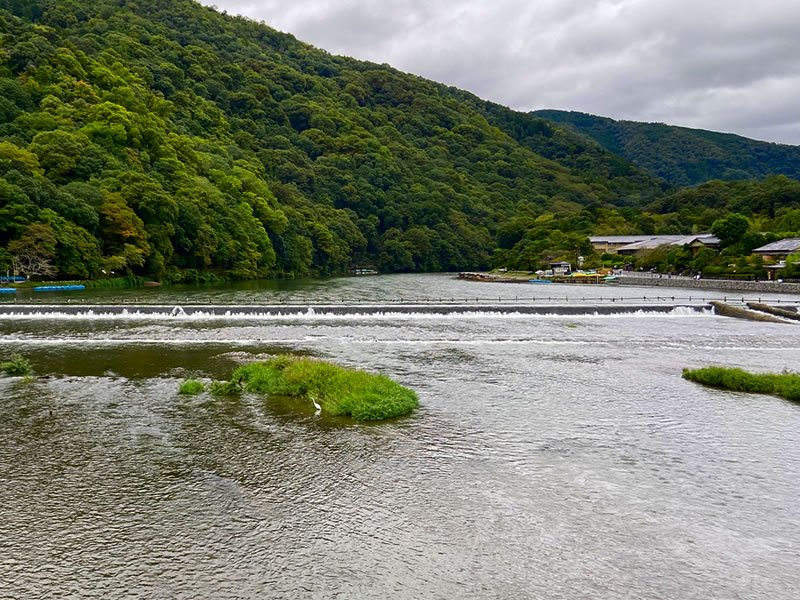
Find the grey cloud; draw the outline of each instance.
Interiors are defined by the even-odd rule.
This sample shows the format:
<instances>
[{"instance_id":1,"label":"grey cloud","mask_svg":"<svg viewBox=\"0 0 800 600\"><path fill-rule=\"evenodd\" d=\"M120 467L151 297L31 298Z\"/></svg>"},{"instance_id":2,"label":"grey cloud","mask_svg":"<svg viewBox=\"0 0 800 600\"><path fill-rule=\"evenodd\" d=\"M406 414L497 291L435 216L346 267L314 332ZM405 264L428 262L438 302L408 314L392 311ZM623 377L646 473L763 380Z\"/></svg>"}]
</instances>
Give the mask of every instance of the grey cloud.
<instances>
[{"instance_id":1,"label":"grey cloud","mask_svg":"<svg viewBox=\"0 0 800 600\"><path fill-rule=\"evenodd\" d=\"M378 62L468 90L480 96L518 109L559 108L633 120L656 121L734 132L760 139L800 144L800 3L792 0L670 0L392 0L214 0L219 8L260 20L330 52Z\"/></svg>"}]
</instances>

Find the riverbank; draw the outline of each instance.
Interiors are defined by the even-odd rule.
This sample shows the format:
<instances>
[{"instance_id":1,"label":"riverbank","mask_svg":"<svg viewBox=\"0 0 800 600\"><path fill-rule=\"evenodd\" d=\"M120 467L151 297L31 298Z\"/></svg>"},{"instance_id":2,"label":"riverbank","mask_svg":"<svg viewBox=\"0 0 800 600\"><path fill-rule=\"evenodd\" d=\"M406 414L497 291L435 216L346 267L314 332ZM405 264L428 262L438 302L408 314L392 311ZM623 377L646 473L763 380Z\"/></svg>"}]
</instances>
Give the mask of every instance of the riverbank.
<instances>
[{"instance_id":1,"label":"riverbank","mask_svg":"<svg viewBox=\"0 0 800 600\"><path fill-rule=\"evenodd\" d=\"M86 280L48 281L25 281L2 283L9 288L20 289L32 289L37 287L54 286L75 286L82 285L89 289L100 288L134 288L146 286L150 287L156 285L161 285L157 282L146 281L143 277L131 276L130 277L110 278L106 279Z\"/></svg>"},{"instance_id":2,"label":"riverbank","mask_svg":"<svg viewBox=\"0 0 800 600\"><path fill-rule=\"evenodd\" d=\"M780 283L768 281L743 281L731 280L699 279L640 277L635 276L621 275L612 284L617 285L652 287L663 287L699 289L722 291L738 291L783 294L800 294L800 283Z\"/></svg>"},{"instance_id":3,"label":"riverbank","mask_svg":"<svg viewBox=\"0 0 800 600\"><path fill-rule=\"evenodd\" d=\"M470 272L460 272L457 277L464 280L481 282L502 283L539 283L592 284L603 283L604 276L600 274L590 273L579 273L575 275L550 275L545 278L539 278L536 274L523 271L505 272L501 275L496 273Z\"/></svg>"},{"instance_id":4,"label":"riverbank","mask_svg":"<svg viewBox=\"0 0 800 600\"><path fill-rule=\"evenodd\" d=\"M524 274L519 272L507 273L502 276L494 273L472 272L459 272L458 279L481 282L504 283L529 283L531 278L536 276L530 274Z\"/></svg>"},{"instance_id":5,"label":"riverbank","mask_svg":"<svg viewBox=\"0 0 800 600\"><path fill-rule=\"evenodd\" d=\"M746 281L734 280L698 279L682 277L658 277L625 274L615 276L614 280L607 281L600 277L596 278L559 276L548 278L552 283L585 284L599 284L613 286L621 285L628 286L697 289L720 291L752 292L782 294L800 294L800 283L781 283L769 281ZM463 272L458 275L459 279L471 281L494 283L530 283L536 274L524 272L505 273L501 276L495 273Z\"/></svg>"}]
</instances>

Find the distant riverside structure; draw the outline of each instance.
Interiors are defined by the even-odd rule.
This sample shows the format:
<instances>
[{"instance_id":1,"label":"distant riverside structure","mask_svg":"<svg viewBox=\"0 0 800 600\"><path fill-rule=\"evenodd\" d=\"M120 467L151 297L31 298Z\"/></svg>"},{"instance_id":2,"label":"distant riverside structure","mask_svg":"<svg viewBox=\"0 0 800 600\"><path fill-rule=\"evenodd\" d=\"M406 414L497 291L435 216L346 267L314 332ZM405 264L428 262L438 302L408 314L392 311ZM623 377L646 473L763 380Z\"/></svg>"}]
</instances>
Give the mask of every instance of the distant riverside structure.
<instances>
[{"instance_id":1,"label":"distant riverside structure","mask_svg":"<svg viewBox=\"0 0 800 600\"><path fill-rule=\"evenodd\" d=\"M763 267L767 270L768 279L772 280L776 280L780 277L780 272L788 266L786 262L786 257L795 253L800 252L800 238L784 238L784 239L767 244L753 250L753 254L762 256L765 261L770 262L775 261L775 264L768 264Z\"/></svg>"},{"instance_id":2,"label":"distant riverside structure","mask_svg":"<svg viewBox=\"0 0 800 600\"><path fill-rule=\"evenodd\" d=\"M559 261L555 262L550 262L550 268L554 275L569 275L571 272L571 263L564 261Z\"/></svg>"},{"instance_id":3,"label":"distant riverside structure","mask_svg":"<svg viewBox=\"0 0 800 600\"><path fill-rule=\"evenodd\" d=\"M694 255L703 247L718 249L720 245L720 239L710 233L692 235L625 235L591 236L589 239L595 251L623 255L633 255L639 251L653 249L663 245L668 245L680 247L689 245Z\"/></svg>"},{"instance_id":4,"label":"distant riverside structure","mask_svg":"<svg viewBox=\"0 0 800 600\"><path fill-rule=\"evenodd\" d=\"M800 238L786 238L781 240L767 244L753 250L753 253L760 255L766 260L777 260L800 251Z\"/></svg>"},{"instance_id":5,"label":"distant riverside structure","mask_svg":"<svg viewBox=\"0 0 800 600\"><path fill-rule=\"evenodd\" d=\"M371 268L367 268L355 267L350 269L350 274L357 275L377 275L378 271Z\"/></svg>"}]
</instances>

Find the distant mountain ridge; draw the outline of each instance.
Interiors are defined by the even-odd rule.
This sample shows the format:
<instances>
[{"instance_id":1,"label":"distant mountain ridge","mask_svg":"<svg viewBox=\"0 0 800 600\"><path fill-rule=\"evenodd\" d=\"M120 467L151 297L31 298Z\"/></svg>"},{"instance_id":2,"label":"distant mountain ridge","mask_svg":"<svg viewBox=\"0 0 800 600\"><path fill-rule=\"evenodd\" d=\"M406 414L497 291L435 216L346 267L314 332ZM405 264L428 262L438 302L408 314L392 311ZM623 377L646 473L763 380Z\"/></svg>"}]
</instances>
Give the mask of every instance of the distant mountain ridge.
<instances>
[{"instance_id":1,"label":"distant mountain ridge","mask_svg":"<svg viewBox=\"0 0 800 600\"><path fill-rule=\"evenodd\" d=\"M693 186L715 179L728 181L746 179L760 179L770 175L786 175L795 179L800 177L800 147L754 140L737 135L656 123L648 123L613 119L579 112L555 110L537 110L530 114L557 124L568 125L570 130L592 138L602 147L644 169L651 174L678 186Z\"/></svg>"}]
</instances>

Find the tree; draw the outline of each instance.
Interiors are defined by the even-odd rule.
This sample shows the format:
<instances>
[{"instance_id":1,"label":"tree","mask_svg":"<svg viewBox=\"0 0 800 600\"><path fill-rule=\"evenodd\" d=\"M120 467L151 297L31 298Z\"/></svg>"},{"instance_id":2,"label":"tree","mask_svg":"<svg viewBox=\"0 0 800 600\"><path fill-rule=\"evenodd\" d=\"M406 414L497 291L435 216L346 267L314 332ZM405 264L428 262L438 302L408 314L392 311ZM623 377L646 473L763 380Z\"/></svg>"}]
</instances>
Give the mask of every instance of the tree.
<instances>
[{"instance_id":1,"label":"tree","mask_svg":"<svg viewBox=\"0 0 800 600\"><path fill-rule=\"evenodd\" d=\"M57 272L51 261L54 257L57 241L53 229L48 225L34 223L29 225L24 229L22 237L10 243L7 250L12 256L12 267L15 273L22 273L29 279L36 276L52 276Z\"/></svg>"},{"instance_id":2,"label":"tree","mask_svg":"<svg viewBox=\"0 0 800 600\"><path fill-rule=\"evenodd\" d=\"M34 157L38 157L38 164L45 169L49 177L56 181L69 182L74 176L74 171L79 163L83 151L90 141L84 136L75 134L60 130L39 133L34 138L29 148Z\"/></svg>"},{"instance_id":3,"label":"tree","mask_svg":"<svg viewBox=\"0 0 800 600\"><path fill-rule=\"evenodd\" d=\"M126 203L120 194L106 193L106 201L100 210L101 228L106 254L126 257L124 261L126 266L142 266L144 257L149 255L151 250L143 222ZM138 252L133 252L126 247L129 246L135 248ZM132 257L141 257L142 261L132 260Z\"/></svg>"},{"instance_id":4,"label":"tree","mask_svg":"<svg viewBox=\"0 0 800 600\"><path fill-rule=\"evenodd\" d=\"M4 273L12 268L13 262L13 258L11 254L6 250L0 247L0 274Z\"/></svg>"},{"instance_id":5,"label":"tree","mask_svg":"<svg viewBox=\"0 0 800 600\"><path fill-rule=\"evenodd\" d=\"M31 174L37 174L41 173L38 160L36 155L9 142L0 142L0 171L3 172L10 169L15 169L24 173Z\"/></svg>"},{"instance_id":6,"label":"tree","mask_svg":"<svg viewBox=\"0 0 800 600\"><path fill-rule=\"evenodd\" d=\"M18 236L25 226L34 221L39 210L20 186L11 183L0 177L0 245L10 239Z\"/></svg>"},{"instance_id":7,"label":"tree","mask_svg":"<svg viewBox=\"0 0 800 600\"><path fill-rule=\"evenodd\" d=\"M717 257L717 252L710 248L704 247L699 249L692 262L692 266L695 270L702 271L707 267L712 264Z\"/></svg>"},{"instance_id":8,"label":"tree","mask_svg":"<svg viewBox=\"0 0 800 600\"><path fill-rule=\"evenodd\" d=\"M712 225L712 233L720 239L720 244L722 248L730 246L739 242L742 237L750 229L750 221L744 216L738 213L734 213L725 218L717 219Z\"/></svg>"}]
</instances>

